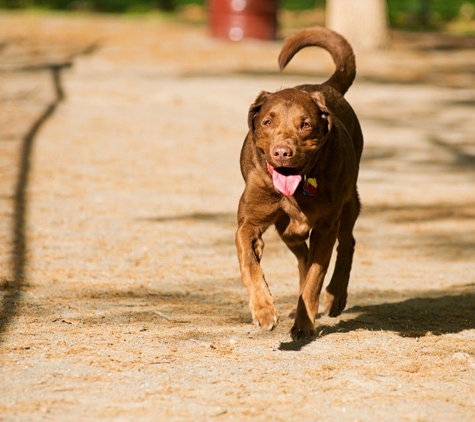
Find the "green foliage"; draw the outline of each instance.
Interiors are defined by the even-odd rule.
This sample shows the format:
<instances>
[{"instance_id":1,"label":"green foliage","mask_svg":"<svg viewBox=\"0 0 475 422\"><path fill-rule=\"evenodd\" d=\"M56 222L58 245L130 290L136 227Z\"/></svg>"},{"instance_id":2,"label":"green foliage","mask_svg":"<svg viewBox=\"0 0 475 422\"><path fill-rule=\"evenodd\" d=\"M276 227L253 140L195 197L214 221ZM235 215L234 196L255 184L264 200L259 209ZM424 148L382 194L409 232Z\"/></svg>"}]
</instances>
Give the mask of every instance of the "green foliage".
<instances>
[{"instance_id":1,"label":"green foliage","mask_svg":"<svg viewBox=\"0 0 475 422\"><path fill-rule=\"evenodd\" d=\"M182 4L189 4L194 3L203 4L204 0L199 0L195 1L191 0L0 0L0 8L13 9L17 9L33 7L38 8L61 10L87 10L100 12L123 13L133 11L140 11L145 12L156 9L162 9L169 10Z\"/></svg>"},{"instance_id":2,"label":"green foliage","mask_svg":"<svg viewBox=\"0 0 475 422\"><path fill-rule=\"evenodd\" d=\"M207 0L0 0L0 8L23 8L32 7L63 10L73 10L78 9L107 12L120 13L126 12L132 10L141 10L146 11L156 9L173 9L188 4L193 4L204 5ZM325 7L325 0L280 0L282 7L289 10L306 10L319 7L321 8Z\"/></svg>"},{"instance_id":3,"label":"green foliage","mask_svg":"<svg viewBox=\"0 0 475 422\"><path fill-rule=\"evenodd\" d=\"M205 5L207 0L0 0L0 8L14 9L27 8L38 8L62 10L84 10L115 13L140 12L145 12L157 9L171 11L183 5L192 4ZM463 4L466 10L475 10L475 0L387 0L391 25L402 27L425 27L449 21L460 16ZM291 11L306 10L325 7L326 0L280 0L281 7Z\"/></svg>"},{"instance_id":4,"label":"green foliage","mask_svg":"<svg viewBox=\"0 0 475 422\"><path fill-rule=\"evenodd\" d=\"M387 0L388 5L390 22L393 26L404 27L420 27L433 26L439 23L449 21L459 17L463 6L475 9L475 0Z\"/></svg>"},{"instance_id":5,"label":"green foliage","mask_svg":"<svg viewBox=\"0 0 475 422\"><path fill-rule=\"evenodd\" d=\"M324 0L281 0L281 6L286 9L293 11L304 10L308 10L318 8L324 8L326 1Z\"/></svg>"}]
</instances>

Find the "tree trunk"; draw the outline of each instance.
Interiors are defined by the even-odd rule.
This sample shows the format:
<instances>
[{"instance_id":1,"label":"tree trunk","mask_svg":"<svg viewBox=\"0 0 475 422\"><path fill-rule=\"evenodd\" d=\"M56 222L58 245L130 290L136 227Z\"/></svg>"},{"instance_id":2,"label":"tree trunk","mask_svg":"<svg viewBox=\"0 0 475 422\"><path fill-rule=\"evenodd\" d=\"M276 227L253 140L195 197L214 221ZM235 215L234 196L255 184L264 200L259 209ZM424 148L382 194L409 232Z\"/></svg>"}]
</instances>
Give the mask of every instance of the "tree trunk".
<instances>
[{"instance_id":1,"label":"tree trunk","mask_svg":"<svg viewBox=\"0 0 475 422\"><path fill-rule=\"evenodd\" d=\"M372 50L387 47L389 43L389 36L387 8L386 0L327 0L326 19L326 26L342 34L353 46L355 50Z\"/></svg>"}]
</instances>

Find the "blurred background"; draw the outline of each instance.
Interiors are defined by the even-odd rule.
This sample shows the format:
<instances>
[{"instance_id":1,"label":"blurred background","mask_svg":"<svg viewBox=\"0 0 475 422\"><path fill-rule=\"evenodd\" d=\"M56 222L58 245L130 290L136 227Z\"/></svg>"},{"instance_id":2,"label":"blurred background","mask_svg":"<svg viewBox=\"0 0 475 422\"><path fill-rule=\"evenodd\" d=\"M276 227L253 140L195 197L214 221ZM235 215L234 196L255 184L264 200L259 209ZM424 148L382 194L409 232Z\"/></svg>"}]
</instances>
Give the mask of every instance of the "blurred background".
<instances>
[{"instance_id":1,"label":"blurred background","mask_svg":"<svg viewBox=\"0 0 475 422\"><path fill-rule=\"evenodd\" d=\"M392 28L396 28L416 30L434 30L457 34L475 34L475 0L378 0L370 3L386 3L389 22ZM7 9L29 9L48 10L81 11L137 14L154 12L159 13L170 13L185 19L204 22L206 18L206 11L207 2L203 0L0 0L0 8ZM314 14L310 19L318 23L323 23L326 5L339 2L334 0L279 0L279 20L286 24L292 17L306 24L309 13ZM368 0L353 2L343 0L344 8L352 7L350 3L364 3ZM273 0L264 0L259 3L273 3ZM232 0L222 1L232 3ZM247 3L257 2L252 0Z\"/></svg>"}]
</instances>

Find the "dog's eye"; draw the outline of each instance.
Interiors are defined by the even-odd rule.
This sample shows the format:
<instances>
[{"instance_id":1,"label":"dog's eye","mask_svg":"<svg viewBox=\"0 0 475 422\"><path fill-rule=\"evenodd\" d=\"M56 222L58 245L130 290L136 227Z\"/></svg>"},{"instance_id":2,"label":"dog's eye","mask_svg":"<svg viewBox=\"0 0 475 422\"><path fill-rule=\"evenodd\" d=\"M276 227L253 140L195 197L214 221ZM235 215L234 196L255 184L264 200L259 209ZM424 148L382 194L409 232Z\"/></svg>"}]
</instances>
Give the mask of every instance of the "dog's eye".
<instances>
[{"instance_id":1,"label":"dog's eye","mask_svg":"<svg viewBox=\"0 0 475 422\"><path fill-rule=\"evenodd\" d=\"M269 119L265 119L262 123L263 126L270 126L272 125L272 121Z\"/></svg>"},{"instance_id":2,"label":"dog's eye","mask_svg":"<svg viewBox=\"0 0 475 422\"><path fill-rule=\"evenodd\" d=\"M306 122L302 122L301 127L302 130L311 130L312 128L312 124L310 122L304 121Z\"/></svg>"}]
</instances>

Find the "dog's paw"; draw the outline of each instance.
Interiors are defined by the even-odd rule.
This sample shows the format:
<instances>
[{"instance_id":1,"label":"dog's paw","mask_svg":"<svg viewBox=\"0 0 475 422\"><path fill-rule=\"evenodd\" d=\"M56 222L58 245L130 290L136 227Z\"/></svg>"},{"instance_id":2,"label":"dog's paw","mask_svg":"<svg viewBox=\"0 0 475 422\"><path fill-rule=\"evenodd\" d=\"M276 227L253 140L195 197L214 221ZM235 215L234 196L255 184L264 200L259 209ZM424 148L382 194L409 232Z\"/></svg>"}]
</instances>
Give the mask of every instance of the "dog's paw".
<instances>
[{"instance_id":1,"label":"dog's paw","mask_svg":"<svg viewBox=\"0 0 475 422\"><path fill-rule=\"evenodd\" d=\"M316 329L312 326L313 327L300 328L294 325L291 330L290 334L293 341L298 342L310 342L316 339L317 335Z\"/></svg>"},{"instance_id":2,"label":"dog's paw","mask_svg":"<svg viewBox=\"0 0 475 422\"><path fill-rule=\"evenodd\" d=\"M274 329L278 324L279 320L279 316L274 306L269 306L267 307L258 309L253 312L253 323L264 330L270 331Z\"/></svg>"},{"instance_id":3,"label":"dog's paw","mask_svg":"<svg viewBox=\"0 0 475 422\"><path fill-rule=\"evenodd\" d=\"M297 316L294 323L293 327L291 329L290 334L293 341L300 342L310 342L316 339L317 333L315 327L315 322L310 319L306 313L301 312L299 313L299 309L297 309Z\"/></svg>"},{"instance_id":4,"label":"dog's paw","mask_svg":"<svg viewBox=\"0 0 475 422\"><path fill-rule=\"evenodd\" d=\"M325 291L323 305L324 314L333 317L337 317L342 313L346 306L347 299L347 295L334 295L327 291Z\"/></svg>"}]
</instances>

